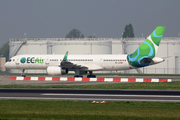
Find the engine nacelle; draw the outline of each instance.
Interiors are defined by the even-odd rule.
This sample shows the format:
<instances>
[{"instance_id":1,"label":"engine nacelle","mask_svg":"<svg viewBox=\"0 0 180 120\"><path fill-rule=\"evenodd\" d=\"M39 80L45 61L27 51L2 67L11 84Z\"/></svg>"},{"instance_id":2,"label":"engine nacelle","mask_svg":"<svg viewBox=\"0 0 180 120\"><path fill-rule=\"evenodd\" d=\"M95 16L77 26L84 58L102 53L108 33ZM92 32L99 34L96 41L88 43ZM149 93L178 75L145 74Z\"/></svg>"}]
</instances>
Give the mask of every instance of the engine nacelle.
<instances>
[{"instance_id":1,"label":"engine nacelle","mask_svg":"<svg viewBox=\"0 0 180 120\"><path fill-rule=\"evenodd\" d=\"M68 69L62 69L61 67L55 66L49 66L47 69L48 76L49 75L63 75L68 73Z\"/></svg>"}]
</instances>

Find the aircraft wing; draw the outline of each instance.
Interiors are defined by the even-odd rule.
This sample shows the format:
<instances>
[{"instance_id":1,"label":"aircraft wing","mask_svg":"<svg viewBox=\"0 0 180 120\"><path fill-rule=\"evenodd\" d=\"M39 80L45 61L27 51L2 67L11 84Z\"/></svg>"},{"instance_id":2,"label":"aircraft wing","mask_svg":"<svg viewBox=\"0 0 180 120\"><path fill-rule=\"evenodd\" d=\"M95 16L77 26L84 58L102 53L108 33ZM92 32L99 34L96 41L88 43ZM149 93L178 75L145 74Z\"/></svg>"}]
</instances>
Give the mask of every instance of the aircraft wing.
<instances>
[{"instance_id":1,"label":"aircraft wing","mask_svg":"<svg viewBox=\"0 0 180 120\"><path fill-rule=\"evenodd\" d=\"M74 69L87 70L99 70L104 69L102 67L94 64L77 64L67 61L62 61L61 64L62 69L63 68Z\"/></svg>"},{"instance_id":2,"label":"aircraft wing","mask_svg":"<svg viewBox=\"0 0 180 120\"><path fill-rule=\"evenodd\" d=\"M91 63L92 64L85 63L87 64L80 63L82 64L76 64L71 62L67 60L68 55L68 51L67 51L64 57L62 62L60 64L61 67L64 68L73 69L88 70L99 70L104 69L102 67Z\"/></svg>"},{"instance_id":3,"label":"aircraft wing","mask_svg":"<svg viewBox=\"0 0 180 120\"><path fill-rule=\"evenodd\" d=\"M61 64L62 69L64 66L64 68L73 69L81 69L85 70L89 68L88 67L81 65L75 64L71 62L67 61L62 61Z\"/></svg>"}]
</instances>

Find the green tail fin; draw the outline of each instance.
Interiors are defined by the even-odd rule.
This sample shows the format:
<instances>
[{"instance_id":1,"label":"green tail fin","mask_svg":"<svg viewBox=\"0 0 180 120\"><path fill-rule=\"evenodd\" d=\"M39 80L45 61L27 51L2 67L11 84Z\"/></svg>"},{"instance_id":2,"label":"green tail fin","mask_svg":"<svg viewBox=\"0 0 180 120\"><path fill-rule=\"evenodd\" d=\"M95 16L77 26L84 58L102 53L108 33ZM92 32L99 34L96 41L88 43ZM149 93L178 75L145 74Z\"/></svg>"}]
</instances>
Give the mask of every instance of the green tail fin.
<instances>
[{"instance_id":1,"label":"green tail fin","mask_svg":"<svg viewBox=\"0 0 180 120\"><path fill-rule=\"evenodd\" d=\"M156 54L162 37L165 29L167 27L163 26L158 26L140 46L134 53L128 55L127 58L128 61L130 65L132 65L134 67L139 67L148 66L153 58L154 58Z\"/></svg>"}]
</instances>

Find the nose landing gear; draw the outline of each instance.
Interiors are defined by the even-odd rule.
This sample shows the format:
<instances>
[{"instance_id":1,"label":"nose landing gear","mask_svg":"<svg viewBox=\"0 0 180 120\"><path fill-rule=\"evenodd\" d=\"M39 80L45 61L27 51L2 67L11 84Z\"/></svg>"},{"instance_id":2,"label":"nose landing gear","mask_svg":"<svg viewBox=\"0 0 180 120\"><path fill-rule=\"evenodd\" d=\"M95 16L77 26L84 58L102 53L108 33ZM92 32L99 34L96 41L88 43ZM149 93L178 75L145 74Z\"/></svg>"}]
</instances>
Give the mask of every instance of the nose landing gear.
<instances>
[{"instance_id":1,"label":"nose landing gear","mask_svg":"<svg viewBox=\"0 0 180 120\"><path fill-rule=\"evenodd\" d=\"M25 72L24 74L25 70L26 69L23 69L21 75L22 77L26 77Z\"/></svg>"}]
</instances>

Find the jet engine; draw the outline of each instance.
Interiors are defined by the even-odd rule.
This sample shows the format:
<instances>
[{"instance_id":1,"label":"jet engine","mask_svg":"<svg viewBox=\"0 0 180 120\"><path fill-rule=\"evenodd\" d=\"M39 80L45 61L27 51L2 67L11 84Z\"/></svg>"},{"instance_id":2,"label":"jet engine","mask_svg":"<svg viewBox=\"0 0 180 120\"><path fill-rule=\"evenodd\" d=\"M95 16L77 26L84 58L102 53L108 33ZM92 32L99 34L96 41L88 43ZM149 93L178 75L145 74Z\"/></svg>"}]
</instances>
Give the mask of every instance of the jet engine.
<instances>
[{"instance_id":1,"label":"jet engine","mask_svg":"<svg viewBox=\"0 0 180 120\"><path fill-rule=\"evenodd\" d=\"M68 73L68 69L67 68L63 69L61 67L55 66L49 66L47 69L48 76L49 75L63 75Z\"/></svg>"}]
</instances>

